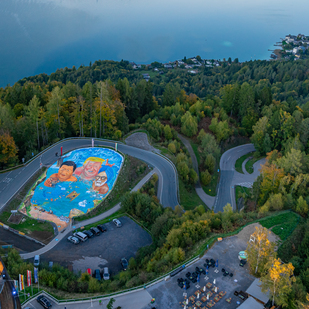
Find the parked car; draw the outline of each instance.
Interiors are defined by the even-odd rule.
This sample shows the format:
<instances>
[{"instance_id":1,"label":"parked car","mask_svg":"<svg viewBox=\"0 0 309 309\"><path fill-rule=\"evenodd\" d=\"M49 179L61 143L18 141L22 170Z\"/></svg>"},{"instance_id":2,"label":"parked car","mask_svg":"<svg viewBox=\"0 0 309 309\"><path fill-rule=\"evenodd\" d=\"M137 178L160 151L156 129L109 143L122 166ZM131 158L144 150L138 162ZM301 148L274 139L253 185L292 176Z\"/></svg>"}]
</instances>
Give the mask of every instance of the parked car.
<instances>
[{"instance_id":1,"label":"parked car","mask_svg":"<svg viewBox=\"0 0 309 309\"><path fill-rule=\"evenodd\" d=\"M85 233L81 232L77 232L72 235L76 237L79 239L79 240L84 242L85 241L89 238L88 237Z\"/></svg>"},{"instance_id":2,"label":"parked car","mask_svg":"<svg viewBox=\"0 0 309 309\"><path fill-rule=\"evenodd\" d=\"M107 231L107 227L106 229L105 225L98 225L97 227L102 233Z\"/></svg>"},{"instance_id":3,"label":"parked car","mask_svg":"<svg viewBox=\"0 0 309 309\"><path fill-rule=\"evenodd\" d=\"M40 255L35 255L34 260L34 266L38 267L40 263Z\"/></svg>"},{"instance_id":4,"label":"parked car","mask_svg":"<svg viewBox=\"0 0 309 309\"><path fill-rule=\"evenodd\" d=\"M103 272L103 279L105 280L109 280L110 279L110 275L109 272L108 267L104 267Z\"/></svg>"},{"instance_id":5,"label":"parked car","mask_svg":"<svg viewBox=\"0 0 309 309\"><path fill-rule=\"evenodd\" d=\"M100 232L99 229L95 227L91 227L90 230L93 234L98 236L99 234L100 236Z\"/></svg>"},{"instance_id":6,"label":"parked car","mask_svg":"<svg viewBox=\"0 0 309 309\"><path fill-rule=\"evenodd\" d=\"M74 244L76 244L80 243L80 241L77 237L73 236L69 236L67 239L68 241Z\"/></svg>"},{"instance_id":7,"label":"parked car","mask_svg":"<svg viewBox=\"0 0 309 309\"><path fill-rule=\"evenodd\" d=\"M246 260L240 260L240 264L238 264L242 267L244 267L245 263L246 265Z\"/></svg>"},{"instance_id":8,"label":"parked car","mask_svg":"<svg viewBox=\"0 0 309 309\"><path fill-rule=\"evenodd\" d=\"M128 262L127 259L123 258L121 259L121 263L123 270L127 270L128 266Z\"/></svg>"},{"instance_id":9,"label":"parked car","mask_svg":"<svg viewBox=\"0 0 309 309\"><path fill-rule=\"evenodd\" d=\"M43 308L48 309L52 307L52 305L45 296L41 295L38 297L37 298L37 302L43 306Z\"/></svg>"},{"instance_id":10,"label":"parked car","mask_svg":"<svg viewBox=\"0 0 309 309\"><path fill-rule=\"evenodd\" d=\"M118 227L121 227L122 225L122 224L119 219L113 219L113 223Z\"/></svg>"},{"instance_id":11,"label":"parked car","mask_svg":"<svg viewBox=\"0 0 309 309\"><path fill-rule=\"evenodd\" d=\"M94 235L90 230L86 230L82 232L88 236L88 238L90 238L94 236Z\"/></svg>"},{"instance_id":12,"label":"parked car","mask_svg":"<svg viewBox=\"0 0 309 309\"><path fill-rule=\"evenodd\" d=\"M95 278L96 279L100 281L101 279L101 274L99 269L96 269L94 274Z\"/></svg>"}]
</instances>

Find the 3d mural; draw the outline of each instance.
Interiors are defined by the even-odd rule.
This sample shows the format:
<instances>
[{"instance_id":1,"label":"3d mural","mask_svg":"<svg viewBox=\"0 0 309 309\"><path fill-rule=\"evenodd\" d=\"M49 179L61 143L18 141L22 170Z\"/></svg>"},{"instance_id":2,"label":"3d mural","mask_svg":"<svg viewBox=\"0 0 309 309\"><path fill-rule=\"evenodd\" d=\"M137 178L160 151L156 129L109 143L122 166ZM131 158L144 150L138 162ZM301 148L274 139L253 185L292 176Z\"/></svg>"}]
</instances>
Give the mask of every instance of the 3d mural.
<instances>
[{"instance_id":1,"label":"3d mural","mask_svg":"<svg viewBox=\"0 0 309 309\"><path fill-rule=\"evenodd\" d=\"M47 220L56 223L60 230L68 225L70 218L81 215L97 206L109 193L112 189L114 185L123 162L123 157L118 153L110 149L102 148L83 148L71 152L63 156L42 175L35 185L29 192L26 199L21 205L19 211L33 218Z\"/></svg>"}]
</instances>

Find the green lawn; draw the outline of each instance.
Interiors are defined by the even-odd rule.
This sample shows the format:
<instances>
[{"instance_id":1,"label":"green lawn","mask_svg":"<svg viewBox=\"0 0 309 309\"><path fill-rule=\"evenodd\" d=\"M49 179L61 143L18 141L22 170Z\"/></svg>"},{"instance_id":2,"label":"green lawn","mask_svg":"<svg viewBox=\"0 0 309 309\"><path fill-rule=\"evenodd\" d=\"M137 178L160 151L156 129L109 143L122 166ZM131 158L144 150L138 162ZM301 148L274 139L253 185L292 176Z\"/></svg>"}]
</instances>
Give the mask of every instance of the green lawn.
<instances>
[{"instance_id":1,"label":"green lawn","mask_svg":"<svg viewBox=\"0 0 309 309\"><path fill-rule=\"evenodd\" d=\"M242 164L245 160L246 159L251 156L252 156L252 152L250 153L249 153L237 159L236 163L235 164L235 170L240 173L243 173L242 166Z\"/></svg>"},{"instance_id":2,"label":"green lawn","mask_svg":"<svg viewBox=\"0 0 309 309\"><path fill-rule=\"evenodd\" d=\"M258 158L253 157L252 159L248 160L245 166L246 169L248 173L252 174L254 171L253 167L254 163L263 158L264 157L256 157Z\"/></svg>"},{"instance_id":3,"label":"green lawn","mask_svg":"<svg viewBox=\"0 0 309 309\"><path fill-rule=\"evenodd\" d=\"M195 190L195 188L191 188L193 189L190 191L187 190L186 186L183 181L179 178L179 186L180 200L181 206L183 206L185 210L191 210L200 205L205 205L201 199L200 199Z\"/></svg>"},{"instance_id":4,"label":"green lawn","mask_svg":"<svg viewBox=\"0 0 309 309\"><path fill-rule=\"evenodd\" d=\"M159 74L158 72L155 72L151 70L143 70L138 72L141 74L139 75L146 74L148 73L150 77L151 78Z\"/></svg>"},{"instance_id":5,"label":"green lawn","mask_svg":"<svg viewBox=\"0 0 309 309\"><path fill-rule=\"evenodd\" d=\"M202 185L202 187L206 194L210 195L211 196L216 196L216 190L219 179L219 174L216 170L212 176L210 184L209 184L206 186Z\"/></svg>"},{"instance_id":6,"label":"green lawn","mask_svg":"<svg viewBox=\"0 0 309 309\"><path fill-rule=\"evenodd\" d=\"M200 153L199 153L198 149L198 145L192 142L191 141L191 145L197 159L198 165L200 165L201 161Z\"/></svg>"},{"instance_id":7,"label":"green lawn","mask_svg":"<svg viewBox=\"0 0 309 309\"><path fill-rule=\"evenodd\" d=\"M271 228L272 232L278 236L279 236L281 240L285 240L293 231L296 227L299 222L300 218L299 215L296 214L292 212L288 212L272 217L270 217L264 220L261 220L260 223L263 227L270 229Z\"/></svg>"}]
</instances>

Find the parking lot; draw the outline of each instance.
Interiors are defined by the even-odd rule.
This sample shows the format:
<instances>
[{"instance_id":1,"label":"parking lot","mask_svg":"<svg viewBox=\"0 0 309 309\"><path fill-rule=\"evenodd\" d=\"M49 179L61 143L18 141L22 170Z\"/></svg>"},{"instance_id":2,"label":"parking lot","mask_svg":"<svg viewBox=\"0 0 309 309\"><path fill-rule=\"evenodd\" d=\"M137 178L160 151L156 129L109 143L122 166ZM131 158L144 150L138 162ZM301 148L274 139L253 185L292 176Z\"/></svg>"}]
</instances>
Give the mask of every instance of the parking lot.
<instances>
[{"instance_id":1,"label":"parking lot","mask_svg":"<svg viewBox=\"0 0 309 309\"><path fill-rule=\"evenodd\" d=\"M111 222L105 224L107 231L98 236L94 236L86 241L75 245L67 241L67 237L59 242L59 244L49 251L41 256L41 262L47 262L52 261L66 267L72 264L74 272L85 272L87 268L103 270L103 267L109 267L110 274L112 275L118 272L122 269L120 262L121 258L125 257L129 261L130 258L135 256L137 250L141 247L149 245L152 243L152 239L149 233L147 232L132 220L127 217L121 217L120 220L123 226L118 228Z\"/></svg>"},{"instance_id":2,"label":"parking lot","mask_svg":"<svg viewBox=\"0 0 309 309\"><path fill-rule=\"evenodd\" d=\"M238 307L237 300L242 304L242 300L234 295L234 291L245 291L255 279L249 272L247 263L244 267L239 267L238 253L247 248L247 242L237 236L225 238L222 242L215 243L213 247L209 249L206 255L197 262L184 269L178 274L167 281L163 281L147 289L151 296L156 299L156 304L158 308L184 308L181 304L185 299L183 295L184 291L178 284L177 279L181 278L186 279L186 273L195 271L197 266L204 269L205 258L210 259L218 260L218 273L214 272L216 268L210 267L208 275L209 279L205 280L205 275L201 273L199 287L195 286L199 283L190 281L190 287L186 292L188 297L194 294L196 302L197 300L195 293L198 289L202 292L199 296L199 300L207 294L201 289L209 282L213 286L206 289L206 293L216 286L218 293L222 291L227 293L212 308L229 309L233 309ZM233 273L233 277L227 276L223 276L222 268L231 273ZM227 304L226 299L231 297L231 302ZM206 305L207 301L202 302L202 307ZM188 306L193 308L192 303L190 301ZM210 300L214 299L214 293ZM214 278L216 282L214 285Z\"/></svg>"}]
</instances>

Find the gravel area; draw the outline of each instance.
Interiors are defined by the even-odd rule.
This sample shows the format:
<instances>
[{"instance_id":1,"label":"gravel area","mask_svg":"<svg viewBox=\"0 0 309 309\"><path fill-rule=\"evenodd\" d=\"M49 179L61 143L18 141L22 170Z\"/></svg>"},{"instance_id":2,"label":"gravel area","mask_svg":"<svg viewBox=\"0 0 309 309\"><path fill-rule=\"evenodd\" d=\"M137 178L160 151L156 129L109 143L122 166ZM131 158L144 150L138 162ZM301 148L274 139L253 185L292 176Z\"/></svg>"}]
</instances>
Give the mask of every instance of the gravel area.
<instances>
[{"instance_id":1,"label":"gravel area","mask_svg":"<svg viewBox=\"0 0 309 309\"><path fill-rule=\"evenodd\" d=\"M132 146L149 151L153 151L156 149L150 145L148 141L148 138L146 133L138 132L129 136L125 141L127 145Z\"/></svg>"},{"instance_id":2,"label":"gravel area","mask_svg":"<svg viewBox=\"0 0 309 309\"><path fill-rule=\"evenodd\" d=\"M238 238L246 242L247 242L250 240L250 236L255 232L256 228L257 227L261 227L263 226L259 223L254 223L249 225L248 225L241 230L237 235ZM268 237L269 241L273 242L277 243L276 242L280 241L280 238L272 232L270 230L270 233Z\"/></svg>"}]
</instances>

